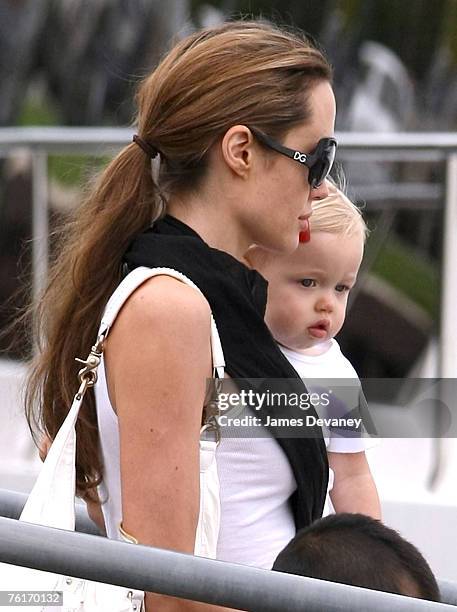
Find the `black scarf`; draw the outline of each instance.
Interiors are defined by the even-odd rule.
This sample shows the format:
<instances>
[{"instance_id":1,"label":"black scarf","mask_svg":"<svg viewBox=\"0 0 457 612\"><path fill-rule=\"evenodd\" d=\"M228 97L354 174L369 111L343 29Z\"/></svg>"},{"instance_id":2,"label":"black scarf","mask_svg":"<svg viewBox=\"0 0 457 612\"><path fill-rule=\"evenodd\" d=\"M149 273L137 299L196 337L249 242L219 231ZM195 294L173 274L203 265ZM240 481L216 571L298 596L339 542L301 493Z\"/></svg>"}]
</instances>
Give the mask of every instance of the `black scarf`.
<instances>
[{"instance_id":1,"label":"black scarf","mask_svg":"<svg viewBox=\"0 0 457 612\"><path fill-rule=\"evenodd\" d=\"M233 378L282 379L282 389L299 394L306 392L306 388L294 369L278 348L264 322L267 294L267 282L257 271L251 270L229 254L210 247L189 227L175 218L168 215L134 240L125 256L125 261L129 271L140 266L173 268L189 277L201 290L210 304L220 336L225 356L227 374ZM291 499L293 512L297 529L302 528L321 516L326 494L328 477L328 464L325 446L320 430L315 430L315 438L304 437L277 438L291 465L297 484L297 489ZM299 417L315 413L312 408L305 412L298 410ZM274 427L269 429L274 434Z\"/></svg>"}]
</instances>

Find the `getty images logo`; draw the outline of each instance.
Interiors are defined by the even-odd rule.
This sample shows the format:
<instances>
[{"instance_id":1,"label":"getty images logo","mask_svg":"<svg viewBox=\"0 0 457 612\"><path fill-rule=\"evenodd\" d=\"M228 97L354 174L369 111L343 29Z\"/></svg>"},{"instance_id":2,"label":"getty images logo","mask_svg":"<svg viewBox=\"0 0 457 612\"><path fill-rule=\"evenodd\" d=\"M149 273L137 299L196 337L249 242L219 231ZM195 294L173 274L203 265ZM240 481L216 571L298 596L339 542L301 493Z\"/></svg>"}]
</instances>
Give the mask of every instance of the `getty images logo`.
<instances>
[{"instance_id":1,"label":"getty images logo","mask_svg":"<svg viewBox=\"0 0 457 612\"><path fill-rule=\"evenodd\" d=\"M294 160L298 160L301 163L306 163L307 155L296 151L294 154Z\"/></svg>"}]
</instances>

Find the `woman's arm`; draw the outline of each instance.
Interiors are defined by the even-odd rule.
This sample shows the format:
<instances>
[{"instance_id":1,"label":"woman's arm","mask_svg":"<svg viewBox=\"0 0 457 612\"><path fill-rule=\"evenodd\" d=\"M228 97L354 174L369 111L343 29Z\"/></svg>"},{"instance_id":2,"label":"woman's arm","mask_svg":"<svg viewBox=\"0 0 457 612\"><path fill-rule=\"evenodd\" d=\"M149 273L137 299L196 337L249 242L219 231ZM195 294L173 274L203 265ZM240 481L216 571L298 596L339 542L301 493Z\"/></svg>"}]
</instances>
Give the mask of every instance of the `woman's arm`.
<instances>
[{"instance_id":1,"label":"woman's arm","mask_svg":"<svg viewBox=\"0 0 457 612\"><path fill-rule=\"evenodd\" d=\"M199 511L199 435L207 378L211 376L210 311L207 301L195 290L169 277L155 277L142 285L129 299L119 315L107 341L105 354L110 397L119 419L120 439L123 527L142 544L193 554ZM164 612L209 612L220 608L148 593L146 597L146 609Z\"/></svg>"},{"instance_id":2,"label":"woman's arm","mask_svg":"<svg viewBox=\"0 0 457 612\"><path fill-rule=\"evenodd\" d=\"M99 529L102 535L106 536L106 530L103 513L101 508L100 501L93 499L94 494L92 491L92 497L88 497L82 498L86 504L87 512L89 517L96 525Z\"/></svg>"},{"instance_id":3,"label":"woman's arm","mask_svg":"<svg viewBox=\"0 0 457 612\"><path fill-rule=\"evenodd\" d=\"M330 492L330 496L335 512L342 512L361 513L381 520L381 507L376 487L364 452L350 453L344 453L328 452L329 467L334 471L334 487Z\"/></svg>"}]
</instances>

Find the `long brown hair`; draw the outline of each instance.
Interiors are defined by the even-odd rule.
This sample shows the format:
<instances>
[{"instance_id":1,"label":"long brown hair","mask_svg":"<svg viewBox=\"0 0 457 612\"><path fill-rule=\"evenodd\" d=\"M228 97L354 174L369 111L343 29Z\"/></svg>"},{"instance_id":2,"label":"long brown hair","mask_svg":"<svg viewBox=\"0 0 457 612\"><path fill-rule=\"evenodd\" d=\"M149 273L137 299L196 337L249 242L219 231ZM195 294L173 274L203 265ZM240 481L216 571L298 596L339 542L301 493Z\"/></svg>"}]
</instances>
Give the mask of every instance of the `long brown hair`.
<instances>
[{"instance_id":1,"label":"long brown hair","mask_svg":"<svg viewBox=\"0 0 457 612\"><path fill-rule=\"evenodd\" d=\"M304 102L317 81L331 80L331 70L322 53L303 36L264 22L238 21L197 32L179 42L140 85L137 96L138 109L137 130L141 138L160 150L161 160L158 184L153 181L149 158L139 146L133 143L125 147L106 168L70 221L63 228L52 264L48 285L34 317L39 349L27 386L26 413L32 432L42 432L53 440L66 415L77 386L75 357L86 357L95 339L100 318L108 298L120 280L123 255L132 239L160 216L165 195L197 189L207 170L208 150L234 124L249 124L275 137L281 137L294 126L310 119L310 110ZM77 482L79 495L90 495L102 476L94 396L91 391L87 396L78 421Z\"/></svg>"}]
</instances>

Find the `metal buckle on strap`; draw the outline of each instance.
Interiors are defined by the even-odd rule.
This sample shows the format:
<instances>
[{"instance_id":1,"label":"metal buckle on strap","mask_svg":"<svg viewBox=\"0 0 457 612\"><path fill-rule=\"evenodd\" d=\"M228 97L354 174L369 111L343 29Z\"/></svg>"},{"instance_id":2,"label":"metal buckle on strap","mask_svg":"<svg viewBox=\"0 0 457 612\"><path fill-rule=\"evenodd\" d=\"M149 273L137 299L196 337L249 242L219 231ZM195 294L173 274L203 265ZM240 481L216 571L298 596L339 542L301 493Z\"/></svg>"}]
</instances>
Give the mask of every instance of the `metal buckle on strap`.
<instances>
[{"instance_id":1,"label":"metal buckle on strap","mask_svg":"<svg viewBox=\"0 0 457 612\"><path fill-rule=\"evenodd\" d=\"M200 437L207 432L214 434L216 443L219 444L221 437L220 426L218 420L220 414L218 398L222 389L223 379L217 377L213 371L213 376L210 382L209 392L207 396L207 400L203 409L203 423L200 432Z\"/></svg>"},{"instance_id":2,"label":"metal buckle on strap","mask_svg":"<svg viewBox=\"0 0 457 612\"><path fill-rule=\"evenodd\" d=\"M104 343L107 332L107 330L101 333L97 339L96 343L92 347L89 355L86 360L75 358L75 361L84 364L83 368L79 370L78 377L80 384L76 397L79 401L83 397L87 388L94 386L97 381L98 376L97 372L101 359L104 347Z\"/></svg>"},{"instance_id":3,"label":"metal buckle on strap","mask_svg":"<svg viewBox=\"0 0 457 612\"><path fill-rule=\"evenodd\" d=\"M216 415L209 418L201 428L200 431L200 437L205 439L208 432L214 434L216 445L219 445L221 438L220 426L219 426Z\"/></svg>"}]
</instances>

